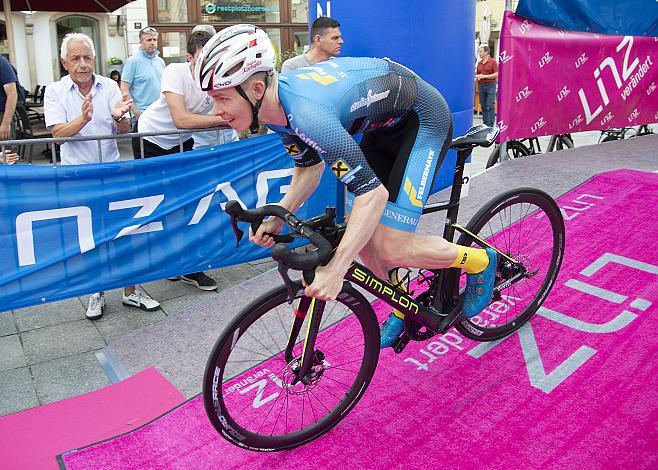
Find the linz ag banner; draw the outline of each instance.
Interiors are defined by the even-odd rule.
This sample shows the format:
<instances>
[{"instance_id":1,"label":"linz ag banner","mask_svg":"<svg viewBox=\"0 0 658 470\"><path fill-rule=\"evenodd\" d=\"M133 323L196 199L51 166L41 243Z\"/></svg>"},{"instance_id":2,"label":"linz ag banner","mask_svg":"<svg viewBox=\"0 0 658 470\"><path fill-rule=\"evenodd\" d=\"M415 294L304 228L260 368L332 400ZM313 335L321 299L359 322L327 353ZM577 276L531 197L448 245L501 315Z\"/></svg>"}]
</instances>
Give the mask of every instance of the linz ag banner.
<instances>
[{"instance_id":1,"label":"linz ag banner","mask_svg":"<svg viewBox=\"0 0 658 470\"><path fill-rule=\"evenodd\" d=\"M27 306L203 270L213 269L270 256L270 251L250 243L246 235L237 250L229 216L223 210L228 199L237 199L246 209L278 202L289 188L294 163L275 134L203 150L152 159L90 165L51 166L0 165L0 312ZM325 205L336 205L336 178L327 170L315 195L297 212L302 218L324 213ZM249 225L240 224L245 233Z\"/></svg>"},{"instance_id":2,"label":"linz ag banner","mask_svg":"<svg viewBox=\"0 0 658 470\"><path fill-rule=\"evenodd\" d=\"M634 126L658 121L658 37L618 36L560 30L542 26L506 11L501 35L499 62L500 68L498 97L500 137L499 141L545 135Z\"/></svg>"}]
</instances>

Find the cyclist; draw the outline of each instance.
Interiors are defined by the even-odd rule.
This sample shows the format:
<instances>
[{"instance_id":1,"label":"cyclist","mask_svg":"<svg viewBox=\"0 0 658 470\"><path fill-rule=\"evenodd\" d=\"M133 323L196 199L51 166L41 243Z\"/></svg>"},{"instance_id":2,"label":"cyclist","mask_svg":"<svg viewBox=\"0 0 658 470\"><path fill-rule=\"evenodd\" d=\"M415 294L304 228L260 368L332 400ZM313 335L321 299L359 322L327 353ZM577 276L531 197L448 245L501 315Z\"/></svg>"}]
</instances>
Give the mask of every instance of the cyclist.
<instances>
[{"instance_id":1,"label":"cyclist","mask_svg":"<svg viewBox=\"0 0 658 470\"><path fill-rule=\"evenodd\" d=\"M262 122L279 134L295 165L290 188L279 204L292 212L296 211L318 186L326 162L348 189L349 222L344 236L330 262L316 270L314 281L306 287L305 294L323 300L334 300L340 292L344 276L357 255L377 276L384 277L396 266L435 269L449 267L462 267L468 275L463 311L466 316L474 316L487 306L492 296L497 259L495 251L455 245L438 236L416 236L414 232L437 171L450 145L452 134L452 118L446 102L439 92L409 69L388 59L362 58L338 58L278 75L274 72L275 56L273 47L266 33L254 25L236 25L218 32L203 48L195 67L197 83L213 98L215 110L234 130L256 132ZM381 327L381 347L392 346L404 330L403 315L395 309ZM262 246L273 246L272 234L281 232L283 221L274 218L264 222L250 240ZM364 133L359 145L351 135Z\"/></svg>"}]
</instances>

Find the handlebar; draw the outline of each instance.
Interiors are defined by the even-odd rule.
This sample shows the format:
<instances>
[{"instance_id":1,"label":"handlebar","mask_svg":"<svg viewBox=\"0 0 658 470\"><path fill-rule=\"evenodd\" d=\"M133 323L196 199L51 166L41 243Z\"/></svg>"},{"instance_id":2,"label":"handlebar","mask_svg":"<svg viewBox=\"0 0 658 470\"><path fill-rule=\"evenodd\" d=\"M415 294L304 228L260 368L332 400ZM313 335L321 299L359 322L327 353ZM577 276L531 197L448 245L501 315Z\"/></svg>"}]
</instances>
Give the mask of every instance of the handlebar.
<instances>
[{"instance_id":1,"label":"handlebar","mask_svg":"<svg viewBox=\"0 0 658 470\"><path fill-rule=\"evenodd\" d=\"M255 234L265 217L274 216L282 219L292 231L309 240L318 250L301 253L294 252L284 243L289 243L295 239L290 235L273 235L275 244L272 250L272 256L274 260L281 263L290 268L306 272L311 272L319 266L327 264L331 258L333 248L331 243L319 233L313 230L314 224L307 221L301 221L286 209L278 205L266 205L254 209L246 210L236 200L231 200L226 204L225 211L231 216L233 224L237 220L251 223L252 230ZM236 237L240 238L242 233L235 224ZM307 282L312 282L307 277Z\"/></svg>"}]
</instances>

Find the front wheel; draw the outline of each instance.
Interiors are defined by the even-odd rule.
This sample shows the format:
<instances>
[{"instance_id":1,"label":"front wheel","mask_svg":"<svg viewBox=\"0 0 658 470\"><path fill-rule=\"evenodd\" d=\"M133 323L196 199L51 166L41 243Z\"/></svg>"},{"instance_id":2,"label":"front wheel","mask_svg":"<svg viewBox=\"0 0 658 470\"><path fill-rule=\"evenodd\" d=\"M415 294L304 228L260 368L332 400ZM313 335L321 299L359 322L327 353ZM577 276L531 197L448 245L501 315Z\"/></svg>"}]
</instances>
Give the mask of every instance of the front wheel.
<instances>
[{"instance_id":1,"label":"front wheel","mask_svg":"<svg viewBox=\"0 0 658 470\"><path fill-rule=\"evenodd\" d=\"M545 192L531 188L522 188L501 194L481 208L468 224L466 228L472 233L523 265L527 275L494 293L492 303L475 317L459 319L455 324L456 329L466 337L479 341L493 341L506 336L519 328L532 317L549 293L555 281L561 265L564 250L565 232L563 217L555 201ZM516 267L504 258L499 260L495 284L500 287L516 273ZM457 243L461 245L483 248L471 235L462 234Z\"/></svg>"},{"instance_id":2,"label":"front wheel","mask_svg":"<svg viewBox=\"0 0 658 470\"><path fill-rule=\"evenodd\" d=\"M369 303L362 294L347 284L335 302L326 302L314 349L312 373L309 380L297 381L295 371L299 365L309 321L303 314L302 299L310 300L300 296L289 306L285 287L277 288L265 294L246 307L226 328L217 341L208 360L203 381L203 395L206 412L212 424L221 435L234 445L254 451L275 451L293 448L315 439L335 426L356 404L364 393L375 371L379 354L379 329L376 317Z\"/></svg>"}]
</instances>

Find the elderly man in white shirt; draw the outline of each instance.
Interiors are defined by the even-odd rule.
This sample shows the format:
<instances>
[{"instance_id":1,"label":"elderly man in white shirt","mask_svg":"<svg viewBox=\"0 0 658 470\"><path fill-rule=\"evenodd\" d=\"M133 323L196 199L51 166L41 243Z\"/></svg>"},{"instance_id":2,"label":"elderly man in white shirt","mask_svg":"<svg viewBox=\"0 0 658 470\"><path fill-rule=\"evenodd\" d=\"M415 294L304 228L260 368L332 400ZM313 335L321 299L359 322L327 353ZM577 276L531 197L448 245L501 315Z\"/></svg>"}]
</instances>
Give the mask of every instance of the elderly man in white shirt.
<instances>
[{"instance_id":1,"label":"elderly man in white shirt","mask_svg":"<svg viewBox=\"0 0 658 470\"><path fill-rule=\"evenodd\" d=\"M117 133L124 133L130 131L130 121L126 114L132 102L127 96L122 96L118 84L111 79L94 74L95 51L92 39L82 33L72 33L65 36L61 48L61 63L69 74L58 81L47 86L44 98L44 108L45 122L54 137L107 135ZM119 161L119 153L116 140L101 140L101 156L98 152L98 146L95 140L87 141L65 142L61 148L61 156L62 164L82 164ZM123 304L149 311L158 309L160 305L145 293L136 290L134 286L124 287ZM90 320L102 317L105 302L103 292L91 294L86 315Z\"/></svg>"}]
</instances>

